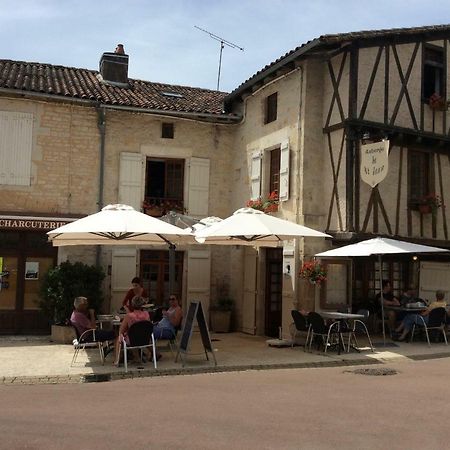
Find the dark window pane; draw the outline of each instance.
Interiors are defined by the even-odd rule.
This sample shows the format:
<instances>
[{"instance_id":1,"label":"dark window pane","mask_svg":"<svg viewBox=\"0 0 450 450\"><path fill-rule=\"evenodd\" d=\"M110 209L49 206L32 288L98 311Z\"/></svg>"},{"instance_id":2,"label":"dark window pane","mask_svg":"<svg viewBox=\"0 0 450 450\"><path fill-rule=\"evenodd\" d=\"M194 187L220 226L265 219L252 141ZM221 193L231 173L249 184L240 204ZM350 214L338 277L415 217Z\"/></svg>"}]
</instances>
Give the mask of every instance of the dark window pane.
<instances>
[{"instance_id":1,"label":"dark window pane","mask_svg":"<svg viewBox=\"0 0 450 450\"><path fill-rule=\"evenodd\" d=\"M5 248L13 248L13 249L17 248L19 244L20 234L17 232L0 232L0 247Z\"/></svg>"},{"instance_id":2,"label":"dark window pane","mask_svg":"<svg viewBox=\"0 0 450 450\"><path fill-rule=\"evenodd\" d=\"M280 162L281 152L280 148L270 151L270 176L269 183L270 181L269 190L270 193L274 192L279 193L279 184Z\"/></svg>"},{"instance_id":3,"label":"dark window pane","mask_svg":"<svg viewBox=\"0 0 450 450\"><path fill-rule=\"evenodd\" d=\"M266 98L265 111L265 122L266 124L274 121L277 119L277 93L273 93L275 94L272 94Z\"/></svg>"},{"instance_id":4,"label":"dark window pane","mask_svg":"<svg viewBox=\"0 0 450 450\"><path fill-rule=\"evenodd\" d=\"M435 93L442 96L444 93L444 73L443 69L444 65L444 55L443 50L431 48L425 48L423 74L423 95L425 99L429 99Z\"/></svg>"},{"instance_id":5,"label":"dark window pane","mask_svg":"<svg viewBox=\"0 0 450 450\"><path fill-rule=\"evenodd\" d=\"M411 201L417 201L429 194L430 166L430 157L428 153L417 151L409 151L409 193Z\"/></svg>"},{"instance_id":6,"label":"dark window pane","mask_svg":"<svg viewBox=\"0 0 450 450\"><path fill-rule=\"evenodd\" d=\"M173 139L174 137L174 124L172 123L162 123L162 132L161 136L162 138Z\"/></svg>"}]
</instances>

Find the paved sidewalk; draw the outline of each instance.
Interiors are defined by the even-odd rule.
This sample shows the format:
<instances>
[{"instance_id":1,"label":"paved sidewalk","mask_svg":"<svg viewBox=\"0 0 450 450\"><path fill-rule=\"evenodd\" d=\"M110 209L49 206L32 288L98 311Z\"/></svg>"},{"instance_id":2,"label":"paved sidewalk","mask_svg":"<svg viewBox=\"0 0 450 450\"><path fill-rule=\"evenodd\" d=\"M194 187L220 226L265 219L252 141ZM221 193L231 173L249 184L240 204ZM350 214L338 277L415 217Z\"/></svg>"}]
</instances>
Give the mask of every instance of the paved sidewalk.
<instances>
[{"instance_id":1,"label":"paved sidewalk","mask_svg":"<svg viewBox=\"0 0 450 450\"><path fill-rule=\"evenodd\" d=\"M377 346L374 354L366 347L359 353L353 351L349 353L338 355L335 351L326 354L316 352L310 353L303 351L303 347L274 348L267 345L266 338L246 335L241 333L212 334L213 345L217 362L216 368L211 359L207 361L200 345L199 335L194 334L192 346L192 355L188 355L185 367L174 361L174 356L166 348L155 372L151 363L130 365L128 374L124 373L123 367L117 368L112 366L112 355L108 356L103 367L100 362L97 349L91 349L85 352L81 351L76 363L72 368L70 364L73 353L72 345L59 345L51 343L48 337L33 338L19 337L0 337L0 383L17 383L26 384L49 383L77 383L85 381L101 381L124 378L181 374L251 370L274 368L324 367L360 364L381 364L398 360L450 357L450 347L440 343L432 344L431 348L424 342L410 343L399 343L394 347ZM161 343L163 349L165 344Z\"/></svg>"}]
</instances>

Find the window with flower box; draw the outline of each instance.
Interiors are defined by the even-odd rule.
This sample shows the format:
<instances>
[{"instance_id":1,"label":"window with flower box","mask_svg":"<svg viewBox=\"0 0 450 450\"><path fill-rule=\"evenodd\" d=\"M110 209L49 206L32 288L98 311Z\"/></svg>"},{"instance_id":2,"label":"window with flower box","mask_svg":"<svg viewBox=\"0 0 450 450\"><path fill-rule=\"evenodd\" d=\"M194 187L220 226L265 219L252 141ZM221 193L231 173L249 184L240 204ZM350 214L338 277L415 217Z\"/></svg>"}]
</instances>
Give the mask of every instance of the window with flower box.
<instances>
[{"instance_id":1,"label":"window with flower box","mask_svg":"<svg viewBox=\"0 0 450 450\"><path fill-rule=\"evenodd\" d=\"M184 186L184 171L185 161L181 159L167 159L147 158L146 165L145 194L145 199L143 207L146 213L156 217L159 217L171 210L182 212L184 208L184 200L183 196Z\"/></svg>"},{"instance_id":2,"label":"window with flower box","mask_svg":"<svg viewBox=\"0 0 450 450\"><path fill-rule=\"evenodd\" d=\"M424 46L423 65L423 72L422 95L424 101L428 101L433 94L436 94L442 97L445 93L444 86L445 77L444 79L444 52L442 48L435 46Z\"/></svg>"}]
</instances>

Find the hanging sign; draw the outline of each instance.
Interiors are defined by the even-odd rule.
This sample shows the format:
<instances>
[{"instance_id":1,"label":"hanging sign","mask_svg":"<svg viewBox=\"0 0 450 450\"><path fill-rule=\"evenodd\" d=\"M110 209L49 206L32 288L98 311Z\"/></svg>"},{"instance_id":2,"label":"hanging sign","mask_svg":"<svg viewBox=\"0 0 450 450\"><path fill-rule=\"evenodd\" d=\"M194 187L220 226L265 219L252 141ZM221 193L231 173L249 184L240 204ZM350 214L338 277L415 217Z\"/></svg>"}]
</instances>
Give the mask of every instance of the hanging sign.
<instances>
[{"instance_id":1,"label":"hanging sign","mask_svg":"<svg viewBox=\"0 0 450 450\"><path fill-rule=\"evenodd\" d=\"M360 175L362 180L373 188L382 181L383 181L388 172L388 162L389 140L385 140L375 143L361 145L361 156Z\"/></svg>"}]
</instances>

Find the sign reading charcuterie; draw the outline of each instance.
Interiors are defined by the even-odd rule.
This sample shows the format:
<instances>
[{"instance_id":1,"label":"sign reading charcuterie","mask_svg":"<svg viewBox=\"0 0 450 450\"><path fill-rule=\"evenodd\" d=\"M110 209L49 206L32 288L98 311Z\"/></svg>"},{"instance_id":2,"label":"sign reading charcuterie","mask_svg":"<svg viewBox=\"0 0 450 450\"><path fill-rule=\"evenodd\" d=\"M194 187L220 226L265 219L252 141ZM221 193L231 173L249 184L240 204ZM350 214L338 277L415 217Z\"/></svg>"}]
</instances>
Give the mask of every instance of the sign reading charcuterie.
<instances>
[{"instance_id":1,"label":"sign reading charcuterie","mask_svg":"<svg viewBox=\"0 0 450 450\"><path fill-rule=\"evenodd\" d=\"M388 162L389 140L382 140L382 141L375 143L361 145L361 156L360 175L362 180L373 188L382 181L383 181L388 172Z\"/></svg>"},{"instance_id":2,"label":"sign reading charcuterie","mask_svg":"<svg viewBox=\"0 0 450 450\"><path fill-rule=\"evenodd\" d=\"M12 216L10 217L4 216L0 216L0 229L33 230L37 231L40 230L52 230L66 224L72 220L65 220L53 218L37 218Z\"/></svg>"}]
</instances>

